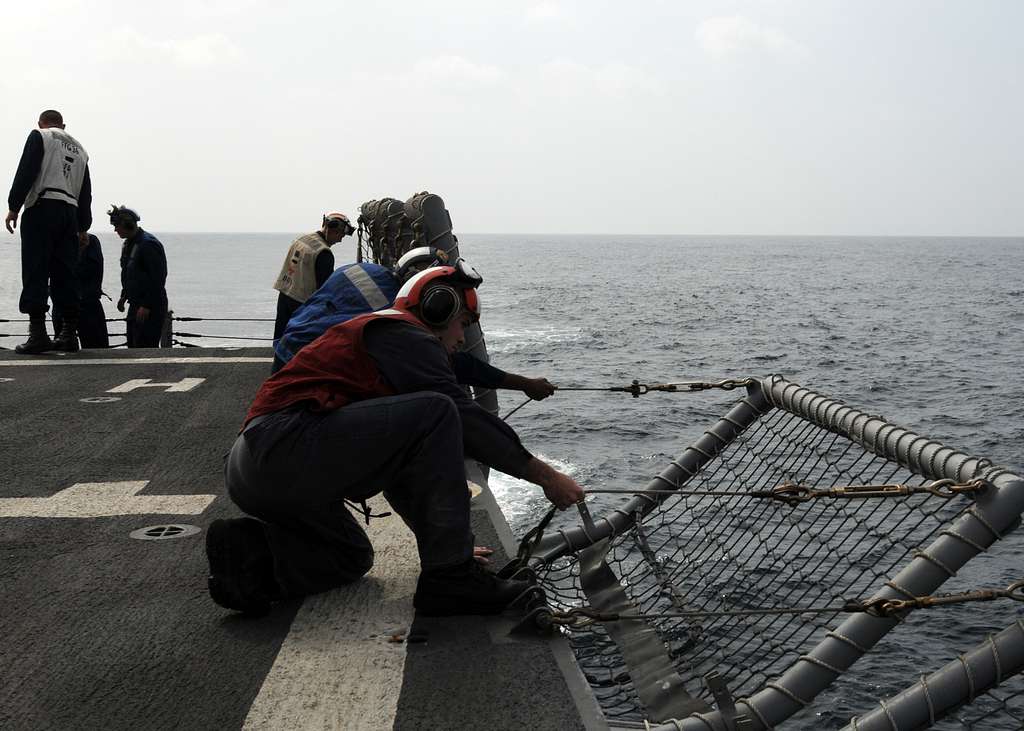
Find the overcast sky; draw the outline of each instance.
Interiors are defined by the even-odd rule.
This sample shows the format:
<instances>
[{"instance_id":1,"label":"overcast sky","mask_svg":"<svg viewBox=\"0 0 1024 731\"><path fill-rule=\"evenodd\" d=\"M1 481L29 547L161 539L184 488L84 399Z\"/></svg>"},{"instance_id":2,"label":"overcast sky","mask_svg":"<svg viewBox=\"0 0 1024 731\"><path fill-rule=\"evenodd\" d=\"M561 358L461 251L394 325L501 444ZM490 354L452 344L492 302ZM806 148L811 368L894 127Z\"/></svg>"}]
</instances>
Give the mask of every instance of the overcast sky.
<instances>
[{"instance_id":1,"label":"overcast sky","mask_svg":"<svg viewBox=\"0 0 1024 731\"><path fill-rule=\"evenodd\" d=\"M112 201L136 207L153 231L300 231L315 228L323 211L338 209L354 214L364 200L430 190L444 196L459 232L1024 235L1024 3L1016 0L798 0L646 2L474 0L344 1L181 0L169 3L50 0L5 5L0 21L0 171L7 191L25 140L42 109L57 108L90 154L97 226L107 227L102 212Z\"/></svg>"}]
</instances>

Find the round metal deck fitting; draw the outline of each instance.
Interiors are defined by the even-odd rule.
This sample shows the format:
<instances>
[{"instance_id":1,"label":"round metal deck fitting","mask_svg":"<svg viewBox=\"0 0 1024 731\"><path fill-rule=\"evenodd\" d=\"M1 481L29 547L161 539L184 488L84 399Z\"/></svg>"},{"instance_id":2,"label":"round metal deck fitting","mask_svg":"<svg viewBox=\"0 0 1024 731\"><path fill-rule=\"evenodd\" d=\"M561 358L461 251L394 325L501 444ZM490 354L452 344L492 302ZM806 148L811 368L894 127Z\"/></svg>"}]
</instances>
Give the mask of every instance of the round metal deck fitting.
<instances>
[{"instance_id":1,"label":"round metal deck fitting","mask_svg":"<svg viewBox=\"0 0 1024 731\"><path fill-rule=\"evenodd\" d=\"M120 401L122 397L102 396L96 397L89 397L78 399L82 402L87 403L108 403Z\"/></svg>"},{"instance_id":2,"label":"round metal deck fitting","mask_svg":"<svg viewBox=\"0 0 1024 731\"><path fill-rule=\"evenodd\" d=\"M186 537L201 533L201 528L197 526L185 524L164 524L141 528L134 531L129 534L131 538L142 540L166 540Z\"/></svg>"}]
</instances>

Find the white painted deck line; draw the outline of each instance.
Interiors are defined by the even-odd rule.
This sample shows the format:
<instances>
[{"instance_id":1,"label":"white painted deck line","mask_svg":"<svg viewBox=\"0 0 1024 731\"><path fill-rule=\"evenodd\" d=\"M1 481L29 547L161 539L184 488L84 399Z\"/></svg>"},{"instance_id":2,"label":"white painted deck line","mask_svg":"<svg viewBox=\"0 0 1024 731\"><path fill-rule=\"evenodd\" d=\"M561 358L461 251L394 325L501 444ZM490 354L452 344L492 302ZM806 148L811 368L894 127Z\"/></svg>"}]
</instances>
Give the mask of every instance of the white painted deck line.
<instances>
[{"instance_id":1,"label":"white painted deck line","mask_svg":"<svg viewBox=\"0 0 1024 731\"><path fill-rule=\"evenodd\" d=\"M0 518L90 518L129 515L199 515L214 501L215 495L137 495L148 484L148 480L130 481L87 483L77 483L47 498L0 498Z\"/></svg>"},{"instance_id":2,"label":"white painted deck line","mask_svg":"<svg viewBox=\"0 0 1024 731\"><path fill-rule=\"evenodd\" d=\"M274 360L270 357L229 357L204 356L200 357L127 358L63 359L28 360L0 359L0 367L54 366L151 364L229 364L252 363L270 363Z\"/></svg>"},{"instance_id":3,"label":"white painted deck line","mask_svg":"<svg viewBox=\"0 0 1024 731\"><path fill-rule=\"evenodd\" d=\"M393 729L403 676L407 645L388 641L393 634L407 632L414 616L412 600L420 565L413 536L397 514L386 518L372 520L366 530L375 548L375 565L369 574L355 584L305 599L248 714L243 728L248 730L311 729L322 730ZM375 513L389 509L385 501L378 497L368 502Z\"/></svg>"}]
</instances>

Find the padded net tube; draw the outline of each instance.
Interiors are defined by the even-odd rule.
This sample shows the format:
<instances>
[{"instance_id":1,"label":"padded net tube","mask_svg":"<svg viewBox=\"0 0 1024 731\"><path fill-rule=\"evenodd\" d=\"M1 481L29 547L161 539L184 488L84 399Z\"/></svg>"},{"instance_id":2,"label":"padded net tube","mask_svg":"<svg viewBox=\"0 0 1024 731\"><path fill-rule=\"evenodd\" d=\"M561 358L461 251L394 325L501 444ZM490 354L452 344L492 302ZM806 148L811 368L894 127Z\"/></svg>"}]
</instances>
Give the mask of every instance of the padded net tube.
<instances>
[{"instance_id":1,"label":"padded net tube","mask_svg":"<svg viewBox=\"0 0 1024 731\"><path fill-rule=\"evenodd\" d=\"M976 696L993 688L1009 677L1024 670L1024 619L1019 621L995 635L979 646L913 685L878 708L856 719L843 731L891 731L894 725L898 728L924 728L947 716L963 704L971 702Z\"/></svg>"},{"instance_id":2,"label":"padded net tube","mask_svg":"<svg viewBox=\"0 0 1024 731\"><path fill-rule=\"evenodd\" d=\"M933 593L983 548L987 548L1018 523L1024 508L1024 480L981 459L975 458L775 376L761 382L766 396L776 406L857 443L873 453L933 479L962 479L983 478L995 486L978 496L973 509L966 512L873 596L899 599ZM897 620L860 614L850 617L803 658L796 661L781 677L737 705L738 712L749 716L756 730L773 727L797 713L837 678L837 671L845 671L897 624ZM692 718L656 727L656 731L707 731L707 720Z\"/></svg>"}]
</instances>

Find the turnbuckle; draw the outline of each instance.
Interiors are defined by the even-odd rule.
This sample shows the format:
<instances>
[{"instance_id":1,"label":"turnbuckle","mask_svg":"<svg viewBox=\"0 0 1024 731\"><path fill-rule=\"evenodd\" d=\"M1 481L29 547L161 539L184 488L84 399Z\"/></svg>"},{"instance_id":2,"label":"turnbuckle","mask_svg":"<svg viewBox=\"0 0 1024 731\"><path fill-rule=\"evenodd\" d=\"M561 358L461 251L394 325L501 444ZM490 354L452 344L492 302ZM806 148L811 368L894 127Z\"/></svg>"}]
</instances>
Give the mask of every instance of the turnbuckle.
<instances>
[{"instance_id":1,"label":"turnbuckle","mask_svg":"<svg viewBox=\"0 0 1024 731\"><path fill-rule=\"evenodd\" d=\"M877 598L862 602L847 601L847 607L860 606L856 611L862 611L875 617L888 618L908 610L943 606L976 601L990 601L998 599L1010 599L1016 601L1024 601L1024 580L1019 580L1002 589L986 589L945 595L917 597L910 599L899 599Z\"/></svg>"},{"instance_id":2,"label":"turnbuckle","mask_svg":"<svg viewBox=\"0 0 1024 731\"><path fill-rule=\"evenodd\" d=\"M607 390L614 392L628 392L635 398L648 393L650 389L647 384L641 384L638 379L634 379L630 386L623 386L611 387Z\"/></svg>"},{"instance_id":3,"label":"turnbuckle","mask_svg":"<svg viewBox=\"0 0 1024 731\"><path fill-rule=\"evenodd\" d=\"M599 622L619 621L620 617L618 613L602 613L590 607L579 607L564 611L554 611L542 612L537 618L538 623L565 627L571 630L585 628Z\"/></svg>"},{"instance_id":4,"label":"turnbuckle","mask_svg":"<svg viewBox=\"0 0 1024 731\"><path fill-rule=\"evenodd\" d=\"M898 483L874 485L856 485L840 486L820 489L790 482L786 482L766 491L757 491L754 495L774 498L792 506L818 498L827 497L856 499L894 497L926 493L945 499L950 499L961 494L977 493L985 489L989 483L983 480L978 479L965 483L958 483L950 479L941 479L924 486L915 486Z\"/></svg>"},{"instance_id":5,"label":"turnbuckle","mask_svg":"<svg viewBox=\"0 0 1024 731\"><path fill-rule=\"evenodd\" d=\"M641 383L635 378L629 386L610 387L608 391L629 393L635 398L654 391L671 393L686 392L695 392L712 389L719 389L730 391L736 388L748 386L756 382L752 377L742 379L727 379L716 382L704 382L698 381L652 384Z\"/></svg>"}]
</instances>

